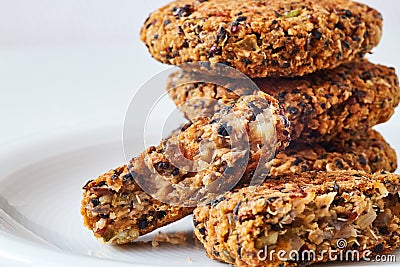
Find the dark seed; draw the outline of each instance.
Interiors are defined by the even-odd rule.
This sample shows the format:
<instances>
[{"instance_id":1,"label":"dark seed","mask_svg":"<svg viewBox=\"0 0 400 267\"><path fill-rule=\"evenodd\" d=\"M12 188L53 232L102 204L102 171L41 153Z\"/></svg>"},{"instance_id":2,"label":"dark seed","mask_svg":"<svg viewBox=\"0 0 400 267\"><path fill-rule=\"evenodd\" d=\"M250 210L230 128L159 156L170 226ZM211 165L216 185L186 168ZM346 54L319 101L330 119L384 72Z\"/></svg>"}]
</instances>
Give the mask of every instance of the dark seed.
<instances>
[{"instance_id":1,"label":"dark seed","mask_svg":"<svg viewBox=\"0 0 400 267\"><path fill-rule=\"evenodd\" d=\"M157 165L158 168L161 169L168 169L170 166L171 165L167 162L159 162Z\"/></svg>"},{"instance_id":2,"label":"dark seed","mask_svg":"<svg viewBox=\"0 0 400 267\"><path fill-rule=\"evenodd\" d=\"M299 158L297 158L294 162L293 164L297 166L302 162L303 162L303 160Z\"/></svg>"},{"instance_id":3,"label":"dark seed","mask_svg":"<svg viewBox=\"0 0 400 267\"><path fill-rule=\"evenodd\" d=\"M252 60L251 60L247 58L243 58L241 61L245 64L247 65L252 64Z\"/></svg>"},{"instance_id":4,"label":"dark seed","mask_svg":"<svg viewBox=\"0 0 400 267\"><path fill-rule=\"evenodd\" d=\"M238 215L239 207L240 209L241 202L238 202L238 203L235 207L233 211L234 215Z\"/></svg>"},{"instance_id":5,"label":"dark seed","mask_svg":"<svg viewBox=\"0 0 400 267\"><path fill-rule=\"evenodd\" d=\"M347 10L344 10L345 16L350 17L353 15L351 11Z\"/></svg>"},{"instance_id":6,"label":"dark seed","mask_svg":"<svg viewBox=\"0 0 400 267\"><path fill-rule=\"evenodd\" d=\"M199 34L203 29L204 28L200 25L197 25L196 29L195 30L196 34Z\"/></svg>"},{"instance_id":7,"label":"dark seed","mask_svg":"<svg viewBox=\"0 0 400 267\"><path fill-rule=\"evenodd\" d=\"M186 123L181 129L181 132L183 132L187 130L192 124L192 122L190 122Z\"/></svg>"},{"instance_id":8,"label":"dark seed","mask_svg":"<svg viewBox=\"0 0 400 267\"><path fill-rule=\"evenodd\" d=\"M124 182L132 180L134 180L134 179L137 175L137 173L133 171L130 171L129 173L125 175L123 179L124 181Z\"/></svg>"},{"instance_id":9,"label":"dark seed","mask_svg":"<svg viewBox=\"0 0 400 267\"><path fill-rule=\"evenodd\" d=\"M334 183L334 188L333 186L334 191L339 192L340 188L336 181Z\"/></svg>"},{"instance_id":10,"label":"dark seed","mask_svg":"<svg viewBox=\"0 0 400 267\"><path fill-rule=\"evenodd\" d=\"M216 206L216 205L226 199L224 198L226 197L219 197L221 198L212 200L210 204L212 205L210 206Z\"/></svg>"},{"instance_id":11,"label":"dark seed","mask_svg":"<svg viewBox=\"0 0 400 267\"><path fill-rule=\"evenodd\" d=\"M361 156L360 157L358 160L359 163L363 166L367 165L367 161L365 157Z\"/></svg>"},{"instance_id":12,"label":"dark seed","mask_svg":"<svg viewBox=\"0 0 400 267\"><path fill-rule=\"evenodd\" d=\"M307 166L301 166L301 170L302 172L306 172L310 170Z\"/></svg>"},{"instance_id":13,"label":"dark seed","mask_svg":"<svg viewBox=\"0 0 400 267\"><path fill-rule=\"evenodd\" d=\"M284 92L280 92L278 95L279 98L281 99L285 98L285 97L287 94L287 92L283 91Z\"/></svg>"},{"instance_id":14,"label":"dark seed","mask_svg":"<svg viewBox=\"0 0 400 267\"><path fill-rule=\"evenodd\" d=\"M314 29L312 33L313 36L316 40L320 40L322 36L322 34L318 29Z\"/></svg>"},{"instance_id":15,"label":"dark seed","mask_svg":"<svg viewBox=\"0 0 400 267\"><path fill-rule=\"evenodd\" d=\"M157 211L157 217L158 219L162 219L168 214L164 211Z\"/></svg>"},{"instance_id":16,"label":"dark seed","mask_svg":"<svg viewBox=\"0 0 400 267\"><path fill-rule=\"evenodd\" d=\"M373 248L373 251L378 254L382 253L384 249L384 248L383 244L379 244Z\"/></svg>"},{"instance_id":17,"label":"dark seed","mask_svg":"<svg viewBox=\"0 0 400 267\"><path fill-rule=\"evenodd\" d=\"M297 45L293 47L295 48L292 49L291 55L293 56L297 54L300 50L300 49Z\"/></svg>"},{"instance_id":18,"label":"dark seed","mask_svg":"<svg viewBox=\"0 0 400 267\"><path fill-rule=\"evenodd\" d=\"M189 47L189 42L188 44L187 40L184 40L182 43L182 47L186 48Z\"/></svg>"},{"instance_id":19,"label":"dark seed","mask_svg":"<svg viewBox=\"0 0 400 267\"><path fill-rule=\"evenodd\" d=\"M159 38L159 35L157 34L152 37L156 40Z\"/></svg>"},{"instance_id":20,"label":"dark seed","mask_svg":"<svg viewBox=\"0 0 400 267\"><path fill-rule=\"evenodd\" d=\"M100 202L98 198L93 198L95 199L91 199L91 202L94 207L98 206L99 204L100 206Z\"/></svg>"},{"instance_id":21,"label":"dark seed","mask_svg":"<svg viewBox=\"0 0 400 267\"><path fill-rule=\"evenodd\" d=\"M174 7L172 10L174 16L182 17L186 17L190 15L192 11L192 7L189 5L185 5L182 7Z\"/></svg>"},{"instance_id":22,"label":"dark seed","mask_svg":"<svg viewBox=\"0 0 400 267\"><path fill-rule=\"evenodd\" d=\"M218 129L218 134L221 136L225 137L230 135L230 131L231 133L233 128L232 126L227 126L227 122L223 122L225 123L222 123Z\"/></svg>"},{"instance_id":23,"label":"dark seed","mask_svg":"<svg viewBox=\"0 0 400 267\"><path fill-rule=\"evenodd\" d=\"M206 230L203 226L202 228L199 228L198 231L199 231L201 235L205 236L206 234Z\"/></svg>"},{"instance_id":24,"label":"dark seed","mask_svg":"<svg viewBox=\"0 0 400 267\"><path fill-rule=\"evenodd\" d=\"M377 163L381 161L381 158L378 156L376 156L372 161L372 163Z\"/></svg>"},{"instance_id":25,"label":"dark seed","mask_svg":"<svg viewBox=\"0 0 400 267\"><path fill-rule=\"evenodd\" d=\"M278 197L271 197L266 200L270 203L271 203L280 198Z\"/></svg>"},{"instance_id":26,"label":"dark seed","mask_svg":"<svg viewBox=\"0 0 400 267\"><path fill-rule=\"evenodd\" d=\"M335 27L336 28L337 28L343 31L345 29L343 24L340 22L336 24Z\"/></svg>"},{"instance_id":27,"label":"dark seed","mask_svg":"<svg viewBox=\"0 0 400 267\"><path fill-rule=\"evenodd\" d=\"M283 132L284 136L287 136L289 139L290 142L290 135L289 131L285 130ZM288 120L286 124L285 122L285 127L289 127L290 126L290 122Z\"/></svg>"},{"instance_id":28,"label":"dark seed","mask_svg":"<svg viewBox=\"0 0 400 267\"><path fill-rule=\"evenodd\" d=\"M287 110L291 115L297 115L299 112L298 108L294 107L288 107Z\"/></svg>"},{"instance_id":29,"label":"dark seed","mask_svg":"<svg viewBox=\"0 0 400 267\"><path fill-rule=\"evenodd\" d=\"M340 168L341 169L345 168L344 167L343 162L339 159L338 158L335 162L336 167Z\"/></svg>"},{"instance_id":30,"label":"dark seed","mask_svg":"<svg viewBox=\"0 0 400 267\"><path fill-rule=\"evenodd\" d=\"M166 25L170 24L170 20L165 20L163 24L164 26L168 26Z\"/></svg>"},{"instance_id":31,"label":"dark seed","mask_svg":"<svg viewBox=\"0 0 400 267\"><path fill-rule=\"evenodd\" d=\"M304 110L304 114L307 116L308 116L314 113L315 112L313 108L308 108ZM318 136L312 136L314 137L318 137L320 135L318 132Z\"/></svg>"},{"instance_id":32,"label":"dark seed","mask_svg":"<svg viewBox=\"0 0 400 267\"><path fill-rule=\"evenodd\" d=\"M288 62L286 62L282 64L282 68L289 68L290 67L290 63Z\"/></svg>"},{"instance_id":33,"label":"dark seed","mask_svg":"<svg viewBox=\"0 0 400 267\"><path fill-rule=\"evenodd\" d=\"M262 113L264 111L253 103L255 102L249 102L248 105L248 107L252 110L254 115L256 116Z\"/></svg>"},{"instance_id":34,"label":"dark seed","mask_svg":"<svg viewBox=\"0 0 400 267\"><path fill-rule=\"evenodd\" d=\"M372 78L372 75L370 71L366 71L362 73L362 76L364 80L368 80Z\"/></svg>"},{"instance_id":35,"label":"dark seed","mask_svg":"<svg viewBox=\"0 0 400 267\"><path fill-rule=\"evenodd\" d=\"M290 122L286 116L282 115L281 114L280 118L282 122L286 128L290 126ZM284 133L285 135L289 135L289 134L285 129Z\"/></svg>"},{"instance_id":36,"label":"dark seed","mask_svg":"<svg viewBox=\"0 0 400 267\"><path fill-rule=\"evenodd\" d=\"M106 185L106 182L105 181L101 181L101 182L97 184L97 187L103 187L101 186Z\"/></svg>"},{"instance_id":37,"label":"dark seed","mask_svg":"<svg viewBox=\"0 0 400 267\"><path fill-rule=\"evenodd\" d=\"M247 19L247 17L245 16L240 16L235 20L238 22L246 21Z\"/></svg>"},{"instance_id":38,"label":"dark seed","mask_svg":"<svg viewBox=\"0 0 400 267\"><path fill-rule=\"evenodd\" d=\"M338 76L343 79L346 80L346 74L344 73L339 73Z\"/></svg>"},{"instance_id":39,"label":"dark seed","mask_svg":"<svg viewBox=\"0 0 400 267\"><path fill-rule=\"evenodd\" d=\"M179 175L180 171L179 168L175 168L172 172L171 174L174 176L175 176Z\"/></svg>"},{"instance_id":40,"label":"dark seed","mask_svg":"<svg viewBox=\"0 0 400 267\"><path fill-rule=\"evenodd\" d=\"M225 28L221 27L216 37L216 41L217 45L220 41L222 41L226 38L227 34L227 30L226 32Z\"/></svg>"},{"instance_id":41,"label":"dark seed","mask_svg":"<svg viewBox=\"0 0 400 267\"><path fill-rule=\"evenodd\" d=\"M99 217L105 219L109 218L109 214L99 214Z\"/></svg>"},{"instance_id":42,"label":"dark seed","mask_svg":"<svg viewBox=\"0 0 400 267\"><path fill-rule=\"evenodd\" d=\"M358 98L364 98L366 95L366 93L361 91L356 91L355 94Z\"/></svg>"},{"instance_id":43,"label":"dark seed","mask_svg":"<svg viewBox=\"0 0 400 267\"><path fill-rule=\"evenodd\" d=\"M148 222L146 218L142 218L144 219L140 219L138 223L139 230L140 229L144 229L148 226Z\"/></svg>"},{"instance_id":44,"label":"dark seed","mask_svg":"<svg viewBox=\"0 0 400 267\"><path fill-rule=\"evenodd\" d=\"M112 176L111 177L112 180L114 180L118 178L118 174L116 170L114 170L114 172Z\"/></svg>"},{"instance_id":45,"label":"dark seed","mask_svg":"<svg viewBox=\"0 0 400 267\"><path fill-rule=\"evenodd\" d=\"M347 41L343 41L342 43L343 45L346 49L350 49L350 45Z\"/></svg>"}]
</instances>

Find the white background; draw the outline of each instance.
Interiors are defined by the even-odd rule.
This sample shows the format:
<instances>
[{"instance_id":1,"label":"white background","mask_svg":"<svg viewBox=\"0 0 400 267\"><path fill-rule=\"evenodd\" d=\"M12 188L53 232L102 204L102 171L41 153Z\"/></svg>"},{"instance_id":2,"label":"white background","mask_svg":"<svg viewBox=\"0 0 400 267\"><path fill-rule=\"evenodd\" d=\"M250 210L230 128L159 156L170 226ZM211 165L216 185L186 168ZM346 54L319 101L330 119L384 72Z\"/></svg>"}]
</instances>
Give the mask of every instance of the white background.
<instances>
[{"instance_id":1,"label":"white background","mask_svg":"<svg viewBox=\"0 0 400 267\"><path fill-rule=\"evenodd\" d=\"M0 147L56 132L61 132L71 128L95 125L122 124L126 108L135 91L147 79L166 67L152 59L144 46L139 40L139 30L148 13L168 1L164 0L139 1L129 0L0 0ZM376 1L364 1L380 10L384 17L384 33L382 42L370 57L373 62L393 66L400 70L400 55L398 51L400 36L400 1L394 0ZM400 142L398 138L400 130L400 116L398 111L389 123L377 127L392 145L400 152Z\"/></svg>"}]
</instances>

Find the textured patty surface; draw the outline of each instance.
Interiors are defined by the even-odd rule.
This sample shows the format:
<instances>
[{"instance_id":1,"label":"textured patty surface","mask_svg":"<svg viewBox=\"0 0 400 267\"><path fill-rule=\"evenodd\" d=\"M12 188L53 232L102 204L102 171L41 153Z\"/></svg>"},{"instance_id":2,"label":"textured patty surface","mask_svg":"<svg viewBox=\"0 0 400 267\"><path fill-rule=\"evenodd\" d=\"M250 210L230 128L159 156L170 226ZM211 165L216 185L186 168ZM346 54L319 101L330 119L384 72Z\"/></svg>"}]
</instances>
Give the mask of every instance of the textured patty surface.
<instances>
[{"instance_id":1,"label":"textured patty surface","mask_svg":"<svg viewBox=\"0 0 400 267\"><path fill-rule=\"evenodd\" d=\"M335 68L343 63L360 59L380 42L382 27L382 18L379 12L363 4L345 0L264 0L245 0L241 1L231 0L222 1L216 0L176 0L152 13L146 21L141 31L141 38L154 58L164 63L178 65L184 63L197 61L215 63L225 63L253 78L261 78L273 76L301 76L318 70Z\"/></svg>"},{"instance_id":2,"label":"textured patty surface","mask_svg":"<svg viewBox=\"0 0 400 267\"><path fill-rule=\"evenodd\" d=\"M333 70L322 71L301 77L293 78L267 78L254 80L261 90L277 98L291 124L290 130L292 141L301 138L303 142L328 141L339 135L346 139L380 123L386 122L393 115L395 107L400 103L400 88L395 69L371 63L366 60L362 60L358 62L344 64ZM176 72L170 76L167 88L171 97L177 106L185 113L186 117L191 118L201 115L210 117L224 105L229 105L242 94L252 94L246 89L240 87L244 80L215 78L219 85L193 82L192 74L184 72ZM232 91L226 88L234 88ZM214 104L217 99L218 105Z\"/></svg>"},{"instance_id":3,"label":"textured patty surface","mask_svg":"<svg viewBox=\"0 0 400 267\"><path fill-rule=\"evenodd\" d=\"M122 166L102 175L93 181L89 181L84 188L84 196L81 210L86 226L94 232L95 236L104 242L119 243L127 243L158 228L183 218L194 210L190 207L178 207L166 204L155 199L141 189L139 185L132 178L127 166ZM346 170L355 169L370 172L383 171L394 171L397 166L397 159L394 151L376 131L371 130L364 134L360 134L352 140L338 139L328 143L321 143L307 144L294 142L286 150L279 152L271 164L270 177L299 173L310 170L323 171ZM246 185L240 184L238 188Z\"/></svg>"},{"instance_id":4,"label":"textured patty surface","mask_svg":"<svg viewBox=\"0 0 400 267\"><path fill-rule=\"evenodd\" d=\"M357 171L339 171L337 172L312 172L278 177L268 181L262 187L248 187L226 195L208 206L200 206L195 209L193 218L196 235L203 244L210 258L239 266L268 266L272 267L303 266L318 262L326 262L332 260L325 251L335 250L354 251L360 254L369 251L371 259L378 254L389 253L400 246L400 176L395 174L381 173L372 175ZM316 254L303 254L304 251ZM275 251L272 257L270 251Z\"/></svg>"},{"instance_id":5,"label":"textured patty surface","mask_svg":"<svg viewBox=\"0 0 400 267\"><path fill-rule=\"evenodd\" d=\"M270 170L269 176L273 177L285 174L289 174L310 171L326 171L349 170L362 170L371 173L383 171L394 172L397 168L397 158L395 150L389 145L379 133L374 130L368 130L367 132L359 134L352 139L347 139L338 138L329 142L310 143L294 142L285 150L277 154L275 158L272 162L272 166Z\"/></svg>"},{"instance_id":6,"label":"textured patty surface","mask_svg":"<svg viewBox=\"0 0 400 267\"><path fill-rule=\"evenodd\" d=\"M191 122L155 147L150 147L138 156L132 159L128 167L124 166L110 172L85 185L81 211L86 226L94 232L95 236L104 242L123 244L131 241L142 235L187 215L192 209L183 207L194 206L204 197L215 194L219 195L232 189L240 179L251 179L257 167L262 173L267 163L272 160L274 151L279 151L287 147L289 143L287 125L276 100L264 93L260 92L255 95L243 96L232 106L217 113L211 118L204 118ZM264 113L269 108L268 120L264 118Z\"/></svg>"}]
</instances>

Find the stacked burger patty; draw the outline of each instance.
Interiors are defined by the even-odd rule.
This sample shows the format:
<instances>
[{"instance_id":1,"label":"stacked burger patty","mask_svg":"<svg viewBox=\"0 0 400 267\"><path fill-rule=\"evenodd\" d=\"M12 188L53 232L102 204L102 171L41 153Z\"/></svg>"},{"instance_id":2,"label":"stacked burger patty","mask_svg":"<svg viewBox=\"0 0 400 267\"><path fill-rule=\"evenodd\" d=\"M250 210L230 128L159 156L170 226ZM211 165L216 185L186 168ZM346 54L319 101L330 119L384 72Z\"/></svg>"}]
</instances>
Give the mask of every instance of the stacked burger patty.
<instances>
[{"instance_id":1,"label":"stacked burger patty","mask_svg":"<svg viewBox=\"0 0 400 267\"><path fill-rule=\"evenodd\" d=\"M223 64L247 75L259 88L250 91L243 79L228 79L224 85L208 82L192 82L198 73L188 68L171 74L166 87L172 99L190 122L157 145L149 148L127 164L114 169L85 184L81 211L86 226L103 242L118 244L128 243L145 234L193 213L195 232L210 258L239 266L297 266L333 260L326 256L290 259L259 257L266 247L272 250L319 252L337 248L338 240L345 240L348 248L361 252L370 251L374 255L391 252L400 245L400 176L391 173L397 169L396 153L372 127L389 120L400 100L399 82L394 69L372 63L363 57L378 45L382 31L382 18L379 12L363 4L345 0L242 0L177 0L159 9L150 15L141 31L141 38L154 58L164 63L176 65L193 62L202 62L202 67ZM179 204L180 197L194 193L201 196L214 187L229 192L199 205ZM186 166L176 166L169 155L175 148L190 162L208 162L207 167L195 172ZM234 188L225 188L223 183L234 181L236 169L244 169ZM231 149L230 142L233 138L247 140L248 145ZM202 148L212 142L215 156L207 155ZM264 182L259 186L248 186L258 174ZM225 80L222 73L216 80ZM220 176L227 180L219 183Z\"/></svg>"}]
</instances>

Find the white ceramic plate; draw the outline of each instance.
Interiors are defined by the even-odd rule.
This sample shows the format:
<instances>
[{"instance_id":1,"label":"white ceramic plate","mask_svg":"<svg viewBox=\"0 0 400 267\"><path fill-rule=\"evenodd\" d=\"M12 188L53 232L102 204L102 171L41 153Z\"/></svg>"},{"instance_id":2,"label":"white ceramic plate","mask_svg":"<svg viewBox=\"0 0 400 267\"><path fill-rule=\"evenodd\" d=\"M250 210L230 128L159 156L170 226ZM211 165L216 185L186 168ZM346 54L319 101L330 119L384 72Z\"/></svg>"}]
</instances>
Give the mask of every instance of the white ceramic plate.
<instances>
[{"instance_id":1,"label":"white ceramic plate","mask_svg":"<svg viewBox=\"0 0 400 267\"><path fill-rule=\"evenodd\" d=\"M191 239L192 226L189 218L162 229L163 232L184 232L188 234L189 242L183 246L164 245L154 248L149 245L132 244L118 247L99 244L88 230L82 226L82 220L79 212L81 196L81 188L87 180L124 162L121 140L122 127L112 127L64 132L40 139L18 144L0 152L0 267L43 266L195 266L209 267L226 265L208 259L202 248ZM360 263L347 266L379 266L374 264ZM398 263L385 265L387 266L398 266ZM341 264L325 266L344 266Z\"/></svg>"}]
</instances>

